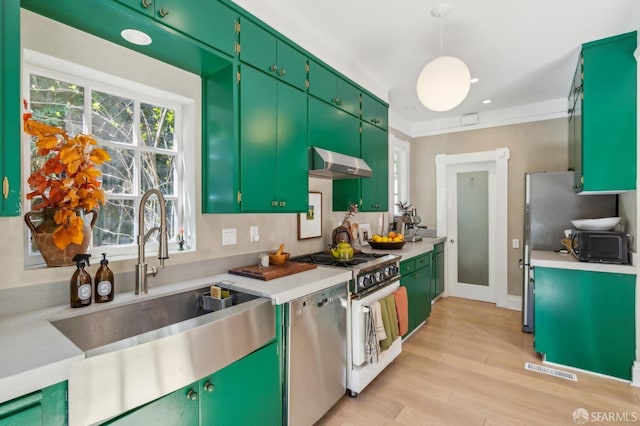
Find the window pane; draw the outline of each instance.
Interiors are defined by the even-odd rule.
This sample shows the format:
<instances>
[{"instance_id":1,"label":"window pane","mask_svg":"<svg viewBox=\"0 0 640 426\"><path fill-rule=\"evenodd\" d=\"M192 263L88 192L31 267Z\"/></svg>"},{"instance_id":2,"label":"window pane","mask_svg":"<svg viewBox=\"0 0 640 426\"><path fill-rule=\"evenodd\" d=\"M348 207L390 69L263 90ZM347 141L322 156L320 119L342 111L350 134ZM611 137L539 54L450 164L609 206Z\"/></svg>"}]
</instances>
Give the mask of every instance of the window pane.
<instances>
[{"instance_id":1,"label":"window pane","mask_svg":"<svg viewBox=\"0 0 640 426\"><path fill-rule=\"evenodd\" d=\"M99 246L125 244L130 244L134 243L134 225L135 221L134 200L109 200L100 208L97 220L93 230L93 247Z\"/></svg>"},{"instance_id":2,"label":"window pane","mask_svg":"<svg viewBox=\"0 0 640 426\"><path fill-rule=\"evenodd\" d=\"M160 213L158 207L158 199L154 196L150 196L144 206L145 224L145 234L154 227L160 227ZM165 201L167 225L167 230L170 240L176 237L179 230L177 226L177 203L173 200ZM148 241L158 242L158 232L154 232L151 236L150 234Z\"/></svg>"},{"instance_id":3,"label":"window pane","mask_svg":"<svg viewBox=\"0 0 640 426\"><path fill-rule=\"evenodd\" d=\"M132 144L133 138L134 100L120 97L100 92L92 91L92 133L98 139L104 141L111 141L123 143Z\"/></svg>"},{"instance_id":4,"label":"window pane","mask_svg":"<svg viewBox=\"0 0 640 426\"><path fill-rule=\"evenodd\" d=\"M140 108L140 133L142 144L151 147L172 150L174 149L174 137L175 111L171 109L147 104L141 103Z\"/></svg>"},{"instance_id":5,"label":"window pane","mask_svg":"<svg viewBox=\"0 0 640 426\"><path fill-rule=\"evenodd\" d=\"M176 187L175 182L175 156L171 155L158 154L146 152L141 153L142 168L141 172L142 178L142 191L146 191L153 188L159 188L164 195L174 195Z\"/></svg>"},{"instance_id":6,"label":"window pane","mask_svg":"<svg viewBox=\"0 0 640 426\"><path fill-rule=\"evenodd\" d=\"M111 158L111 162L106 162L101 165L101 169L103 173L102 180L102 185L107 194L133 194L135 186L134 183L134 162L135 156L133 150L121 148L105 147Z\"/></svg>"},{"instance_id":7,"label":"window pane","mask_svg":"<svg viewBox=\"0 0 640 426\"><path fill-rule=\"evenodd\" d=\"M44 123L55 126L64 128L69 134L74 135L83 131L84 97L84 88L70 83L32 74L30 76L30 104L29 106L33 113L33 118Z\"/></svg>"}]
</instances>

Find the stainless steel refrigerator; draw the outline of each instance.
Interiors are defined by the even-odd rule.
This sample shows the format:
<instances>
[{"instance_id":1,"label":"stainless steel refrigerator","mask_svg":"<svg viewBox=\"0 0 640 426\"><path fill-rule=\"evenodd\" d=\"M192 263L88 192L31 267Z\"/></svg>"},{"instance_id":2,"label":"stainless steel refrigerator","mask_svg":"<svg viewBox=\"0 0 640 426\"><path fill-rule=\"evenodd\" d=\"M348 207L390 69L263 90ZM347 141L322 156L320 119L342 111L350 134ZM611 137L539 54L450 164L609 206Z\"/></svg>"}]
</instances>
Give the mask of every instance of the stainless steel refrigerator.
<instances>
[{"instance_id":1,"label":"stainless steel refrigerator","mask_svg":"<svg viewBox=\"0 0 640 426\"><path fill-rule=\"evenodd\" d=\"M534 332L533 309L533 291L531 283L531 275L530 262L532 250L539 250L556 251L562 249L561 241L564 236L564 230L572 229L571 220L579 219L609 217L617 215L617 195L576 195L573 189L574 177L572 172L540 172L540 173L525 173L525 195L523 253L521 264L523 271L522 318L524 332Z\"/></svg>"}]
</instances>

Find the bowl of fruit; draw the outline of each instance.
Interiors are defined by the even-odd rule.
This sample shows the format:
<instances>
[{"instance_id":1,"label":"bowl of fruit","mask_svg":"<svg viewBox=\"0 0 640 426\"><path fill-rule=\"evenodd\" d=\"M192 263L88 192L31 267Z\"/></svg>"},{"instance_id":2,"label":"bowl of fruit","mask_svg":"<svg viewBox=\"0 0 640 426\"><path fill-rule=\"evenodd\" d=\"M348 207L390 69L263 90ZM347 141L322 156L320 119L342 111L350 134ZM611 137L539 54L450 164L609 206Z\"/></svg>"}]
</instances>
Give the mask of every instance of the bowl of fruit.
<instances>
[{"instance_id":1,"label":"bowl of fruit","mask_svg":"<svg viewBox=\"0 0 640 426\"><path fill-rule=\"evenodd\" d=\"M386 236L382 235L374 234L368 242L371 247L375 249L382 249L386 250L393 249L401 249L405 244L405 242L403 234L397 233L391 230Z\"/></svg>"}]
</instances>

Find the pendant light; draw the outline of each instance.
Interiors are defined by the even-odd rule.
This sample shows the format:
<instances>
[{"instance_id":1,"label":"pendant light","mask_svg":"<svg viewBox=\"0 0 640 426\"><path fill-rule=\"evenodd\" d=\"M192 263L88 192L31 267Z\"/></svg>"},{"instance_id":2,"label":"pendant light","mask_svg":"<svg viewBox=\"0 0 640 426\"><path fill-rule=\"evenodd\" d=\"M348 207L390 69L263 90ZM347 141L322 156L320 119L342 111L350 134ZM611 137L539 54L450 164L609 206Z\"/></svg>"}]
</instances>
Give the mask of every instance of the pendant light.
<instances>
[{"instance_id":1,"label":"pendant light","mask_svg":"<svg viewBox=\"0 0 640 426\"><path fill-rule=\"evenodd\" d=\"M430 11L432 16L440 19L441 47L439 57L431 61L423 68L418 77L416 87L419 100L428 109L438 112L448 111L459 105L466 97L469 91L471 83L471 77L469 69L463 61L455 57L443 55L443 19L451 10L451 6L447 4L441 4Z\"/></svg>"}]
</instances>

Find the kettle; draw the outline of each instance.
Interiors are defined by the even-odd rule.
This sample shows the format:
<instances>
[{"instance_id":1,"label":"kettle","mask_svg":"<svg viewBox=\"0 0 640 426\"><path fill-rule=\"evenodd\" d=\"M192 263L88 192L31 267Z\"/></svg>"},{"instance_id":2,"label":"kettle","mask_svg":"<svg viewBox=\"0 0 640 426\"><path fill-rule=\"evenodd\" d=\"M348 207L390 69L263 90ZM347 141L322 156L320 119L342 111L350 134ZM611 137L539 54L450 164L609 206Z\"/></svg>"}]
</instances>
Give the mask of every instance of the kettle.
<instances>
[{"instance_id":1,"label":"kettle","mask_svg":"<svg viewBox=\"0 0 640 426\"><path fill-rule=\"evenodd\" d=\"M354 257L354 250L350 244L346 242L340 242L334 247L330 249L332 256L335 260L342 261L351 261Z\"/></svg>"},{"instance_id":2,"label":"kettle","mask_svg":"<svg viewBox=\"0 0 640 426\"><path fill-rule=\"evenodd\" d=\"M332 246L335 246L341 242L345 242L350 244L352 240L351 233L350 229L347 226L341 225L333 230L332 235Z\"/></svg>"}]
</instances>

